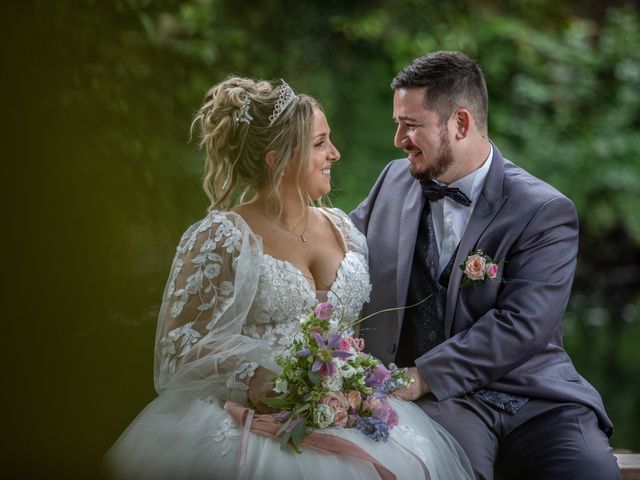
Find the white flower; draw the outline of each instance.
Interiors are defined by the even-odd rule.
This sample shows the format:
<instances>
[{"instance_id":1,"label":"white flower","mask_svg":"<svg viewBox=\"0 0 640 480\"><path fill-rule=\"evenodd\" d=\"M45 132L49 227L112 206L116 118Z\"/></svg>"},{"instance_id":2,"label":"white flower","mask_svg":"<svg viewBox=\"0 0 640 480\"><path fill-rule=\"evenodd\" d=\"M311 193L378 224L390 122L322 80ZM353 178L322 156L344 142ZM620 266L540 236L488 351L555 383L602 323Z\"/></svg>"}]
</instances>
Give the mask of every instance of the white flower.
<instances>
[{"instance_id":1,"label":"white flower","mask_svg":"<svg viewBox=\"0 0 640 480\"><path fill-rule=\"evenodd\" d=\"M197 228L197 232L204 232L209 229L212 225L212 220L210 217L206 217L198 226Z\"/></svg>"},{"instance_id":2,"label":"white flower","mask_svg":"<svg viewBox=\"0 0 640 480\"><path fill-rule=\"evenodd\" d=\"M234 289L233 287L233 283L229 281L224 281L220 283L219 288L220 294L224 296L228 296L232 294Z\"/></svg>"},{"instance_id":3,"label":"white flower","mask_svg":"<svg viewBox=\"0 0 640 480\"><path fill-rule=\"evenodd\" d=\"M255 362L247 362L240 365L236 372L238 374L238 378L242 379L254 377L253 376L258 366Z\"/></svg>"},{"instance_id":4,"label":"white flower","mask_svg":"<svg viewBox=\"0 0 640 480\"><path fill-rule=\"evenodd\" d=\"M323 380L324 386L329 390L334 392L341 391L343 385L343 381L340 374L341 370L338 368L337 374L329 377L325 377Z\"/></svg>"},{"instance_id":5,"label":"white flower","mask_svg":"<svg viewBox=\"0 0 640 480\"><path fill-rule=\"evenodd\" d=\"M195 243L196 237L195 235L192 235L189 239L185 244L182 250L185 252L190 251L193 247Z\"/></svg>"},{"instance_id":6,"label":"white flower","mask_svg":"<svg viewBox=\"0 0 640 480\"><path fill-rule=\"evenodd\" d=\"M197 293L202 287L203 278L203 274L201 269L197 269L195 273L191 275L187 278L187 282L186 289L188 293L192 295Z\"/></svg>"},{"instance_id":7,"label":"white flower","mask_svg":"<svg viewBox=\"0 0 640 480\"><path fill-rule=\"evenodd\" d=\"M212 308L213 306L213 301L211 302L205 302L200 304L197 308L198 311L206 311Z\"/></svg>"},{"instance_id":8,"label":"white flower","mask_svg":"<svg viewBox=\"0 0 640 480\"><path fill-rule=\"evenodd\" d=\"M212 279L216 277L220 274L221 268L220 264L216 263L210 263L205 266L204 272L204 276L209 279Z\"/></svg>"},{"instance_id":9,"label":"white flower","mask_svg":"<svg viewBox=\"0 0 640 480\"><path fill-rule=\"evenodd\" d=\"M333 422L335 414L334 410L326 404L321 404L316 406L314 413L314 422L318 428L326 428L330 426Z\"/></svg>"},{"instance_id":10,"label":"white flower","mask_svg":"<svg viewBox=\"0 0 640 480\"><path fill-rule=\"evenodd\" d=\"M288 393L288 384L286 380L282 379L277 379L275 383L274 391L278 393Z\"/></svg>"},{"instance_id":11,"label":"white flower","mask_svg":"<svg viewBox=\"0 0 640 480\"><path fill-rule=\"evenodd\" d=\"M339 376L345 379L349 379L353 377L355 375L359 373L359 371L355 368L349 364L345 362L344 364L339 371Z\"/></svg>"},{"instance_id":12,"label":"white flower","mask_svg":"<svg viewBox=\"0 0 640 480\"><path fill-rule=\"evenodd\" d=\"M176 318L181 313L183 308L186 303L187 302L181 301L176 301L172 306L170 311L171 317Z\"/></svg>"},{"instance_id":13,"label":"white flower","mask_svg":"<svg viewBox=\"0 0 640 480\"><path fill-rule=\"evenodd\" d=\"M202 245L200 249L200 252L205 253L203 252L208 252L215 249L216 248L216 244L213 240L209 239L207 239Z\"/></svg>"},{"instance_id":14,"label":"white flower","mask_svg":"<svg viewBox=\"0 0 640 480\"><path fill-rule=\"evenodd\" d=\"M223 260L221 256L217 253L213 252L215 253L208 253L207 256L208 260L213 261L211 262L216 262L221 264ZM235 261L237 260L237 256L234 260Z\"/></svg>"},{"instance_id":15,"label":"white flower","mask_svg":"<svg viewBox=\"0 0 640 480\"><path fill-rule=\"evenodd\" d=\"M239 232L234 231L225 241L222 247L225 248L228 253L232 253L236 250L239 251L241 247L241 244Z\"/></svg>"}]
</instances>

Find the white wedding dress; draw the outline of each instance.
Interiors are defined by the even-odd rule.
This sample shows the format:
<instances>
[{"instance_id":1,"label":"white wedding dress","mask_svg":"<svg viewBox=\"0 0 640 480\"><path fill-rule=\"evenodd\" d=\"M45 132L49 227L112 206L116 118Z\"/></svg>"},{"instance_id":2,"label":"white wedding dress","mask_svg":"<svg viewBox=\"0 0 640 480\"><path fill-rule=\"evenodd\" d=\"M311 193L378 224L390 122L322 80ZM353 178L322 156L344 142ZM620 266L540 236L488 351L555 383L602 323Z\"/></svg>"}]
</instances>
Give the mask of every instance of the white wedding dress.
<instances>
[{"instance_id":1,"label":"white wedding dress","mask_svg":"<svg viewBox=\"0 0 640 480\"><path fill-rule=\"evenodd\" d=\"M319 302L310 282L291 263L263 254L261 239L253 233L240 216L232 212L213 211L186 231L180 241L163 298L156 338L155 363L155 385L159 395L140 413L107 454L108 464L115 477L125 479L354 479L367 480L380 478L372 463L347 456L322 453L307 449L298 455L289 448L282 450L278 440L252 433L243 447L242 429L222 406L228 399L246 405L249 380L258 365L278 372L274 358L298 330L299 318ZM323 432L350 440L380 462L400 479L420 479L426 477L418 458L428 467L431 479L472 479L470 464L458 444L447 432L412 403L393 399L401 423L391 431L389 441L380 444L355 429L331 428ZM346 251L327 299L348 315L357 315L370 293L366 241L343 212L336 209L322 209L341 236ZM245 448L246 462L240 460L240 449Z\"/></svg>"}]
</instances>

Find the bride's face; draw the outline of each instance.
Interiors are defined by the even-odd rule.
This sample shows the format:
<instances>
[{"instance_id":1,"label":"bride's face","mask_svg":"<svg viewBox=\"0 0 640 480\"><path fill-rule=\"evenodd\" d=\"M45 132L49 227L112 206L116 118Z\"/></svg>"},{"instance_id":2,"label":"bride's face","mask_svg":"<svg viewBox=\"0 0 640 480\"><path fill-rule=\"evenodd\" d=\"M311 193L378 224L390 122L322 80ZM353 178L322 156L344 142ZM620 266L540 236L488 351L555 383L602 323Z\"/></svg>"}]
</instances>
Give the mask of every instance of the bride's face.
<instances>
[{"instance_id":1,"label":"bride's face","mask_svg":"<svg viewBox=\"0 0 640 480\"><path fill-rule=\"evenodd\" d=\"M330 192L331 168L334 162L340 160L340 154L336 147L332 144L330 137L330 129L324 113L317 108L314 112L314 121L310 154L309 170L304 180L303 188L314 201Z\"/></svg>"}]
</instances>

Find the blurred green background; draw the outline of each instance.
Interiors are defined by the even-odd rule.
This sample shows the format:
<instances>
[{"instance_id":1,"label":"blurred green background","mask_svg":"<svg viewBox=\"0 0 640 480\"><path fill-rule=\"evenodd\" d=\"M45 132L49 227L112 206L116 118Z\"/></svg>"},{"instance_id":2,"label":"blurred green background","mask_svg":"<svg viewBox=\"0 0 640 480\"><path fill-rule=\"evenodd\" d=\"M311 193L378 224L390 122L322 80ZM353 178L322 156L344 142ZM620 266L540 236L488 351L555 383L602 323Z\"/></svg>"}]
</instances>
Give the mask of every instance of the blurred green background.
<instances>
[{"instance_id":1,"label":"blurred green background","mask_svg":"<svg viewBox=\"0 0 640 480\"><path fill-rule=\"evenodd\" d=\"M640 451L640 134L640 3L554 0L411 1L169 0L58 0L4 2L2 20L3 163L5 167L5 248L8 254L5 323L6 426L2 468L14 478L96 478L102 455L134 417L153 398L152 355L156 315L174 248L183 229L203 215L208 204L200 188L202 159L187 130L207 88L233 73L268 79L284 78L298 91L309 93L324 103L342 159L335 170L333 204L350 211L365 195L385 163L402 154L393 147L390 80L410 59L434 49L463 50L484 68L490 95L490 135L506 156L558 188L576 202L581 221L581 244L578 271L565 323L566 345L581 373L599 389L617 429L612 440L614 447Z\"/></svg>"}]
</instances>

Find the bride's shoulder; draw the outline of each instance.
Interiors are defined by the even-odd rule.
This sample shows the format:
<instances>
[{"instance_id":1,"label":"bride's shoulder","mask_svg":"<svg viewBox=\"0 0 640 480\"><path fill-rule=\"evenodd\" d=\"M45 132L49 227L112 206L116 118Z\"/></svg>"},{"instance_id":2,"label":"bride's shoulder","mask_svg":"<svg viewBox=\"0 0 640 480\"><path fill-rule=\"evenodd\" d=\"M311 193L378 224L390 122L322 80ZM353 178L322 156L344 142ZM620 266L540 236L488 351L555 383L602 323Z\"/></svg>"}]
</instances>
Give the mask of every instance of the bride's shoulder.
<instances>
[{"instance_id":1,"label":"bride's shoulder","mask_svg":"<svg viewBox=\"0 0 640 480\"><path fill-rule=\"evenodd\" d=\"M337 208L322 208L322 210L330 219L342 233L348 243L352 244L359 249L361 244L366 243L366 239L360 232L351 220L348 214Z\"/></svg>"},{"instance_id":2,"label":"bride's shoulder","mask_svg":"<svg viewBox=\"0 0 640 480\"><path fill-rule=\"evenodd\" d=\"M338 221L348 224L352 223L349 217L345 212L338 208L330 207L317 207L316 210L320 210L336 222Z\"/></svg>"},{"instance_id":3,"label":"bride's shoulder","mask_svg":"<svg viewBox=\"0 0 640 480\"><path fill-rule=\"evenodd\" d=\"M205 218L200 221L200 229L208 229L214 227L224 226L225 227L244 231L250 228L240 213L230 210L210 210Z\"/></svg>"},{"instance_id":4,"label":"bride's shoulder","mask_svg":"<svg viewBox=\"0 0 640 480\"><path fill-rule=\"evenodd\" d=\"M192 224L185 232L183 235L189 235L195 232L201 233L206 231L215 230L221 227L228 229L233 229L244 230L248 227L242 216L235 212L223 210L210 210L205 217Z\"/></svg>"},{"instance_id":5,"label":"bride's shoulder","mask_svg":"<svg viewBox=\"0 0 640 480\"><path fill-rule=\"evenodd\" d=\"M251 231L241 215L233 211L219 210L210 210L206 216L189 226L182 235L178 247L179 250L191 250L195 244L203 241L215 239L217 241L224 239L232 239L232 241L238 242L247 234L251 234Z\"/></svg>"},{"instance_id":6,"label":"bride's shoulder","mask_svg":"<svg viewBox=\"0 0 640 480\"><path fill-rule=\"evenodd\" d=\"M327 207L321 209L341 230L346 231L350 231L356 228L349 216L349 215L342 210L338 208L325 208Z\"/></svg>"}]
</instances>

